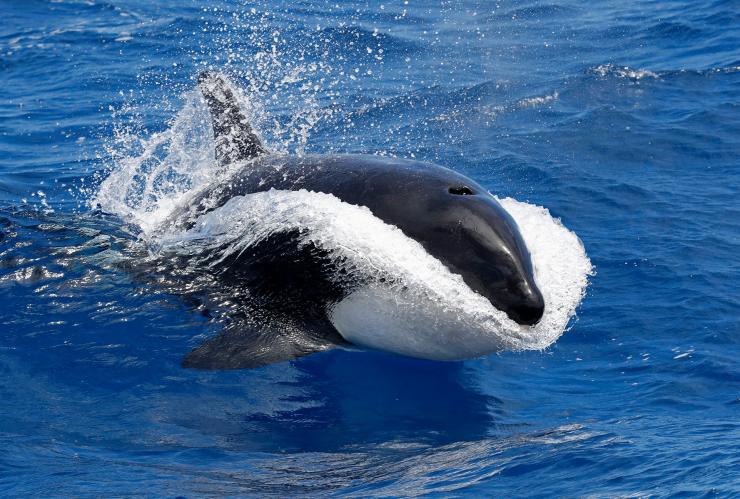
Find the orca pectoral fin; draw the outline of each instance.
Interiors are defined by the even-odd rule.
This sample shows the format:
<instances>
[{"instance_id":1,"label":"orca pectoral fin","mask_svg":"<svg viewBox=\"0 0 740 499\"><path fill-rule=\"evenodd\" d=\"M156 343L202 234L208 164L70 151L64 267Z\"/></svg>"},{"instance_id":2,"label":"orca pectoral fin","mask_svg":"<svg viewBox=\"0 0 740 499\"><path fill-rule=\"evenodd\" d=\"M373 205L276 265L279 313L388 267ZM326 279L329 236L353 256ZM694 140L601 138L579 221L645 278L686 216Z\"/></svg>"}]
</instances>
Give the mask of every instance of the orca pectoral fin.
<instances>
[{"instance_id":1,"label":"orca pectoral fin","mask_svg":"<svg viewBox=\"0 0 740 499\"><path fill-rule=\"evenodd\" d=\"M309 325L292 323L283 319L271 321L258 325L232 324L215 337L207 340L187 354L182 361L182 367L209 370L249 369L291 360L314 353L325 351L346 343L328 321Z\"/></svg>"},{"instance_id":2,"label":"orca pectoral fin","mask_svg":"<svg viewBox=\"0 0 740 499\"><path fill-rule=\"evenodd\" d=\"M250 159L265 153L265 149L238 105L236 89L225 75L212 71L203 71L198 78L199 88L210 110L215 141L216 158L221 165L229 164L237 161Z\"/></svg>"},{"instance_id":3,"label":"orca pectoral fin","mask_svg":"<svg viewBox=\"0 0 740 499\"><path fill-rule=\"evenodd\" d=\"M298 229L275 233L241 251L208 265L218 285L209 301L217 305L225 301L237 304L216 314L229 321L219 335L206 341L188 354L182 362L183 367L206 369L235 369L252 368L293 359L313 353L327 350L346 343L326 315L327 308L343 297L344 288L330 278L336 271L327 252L311 243L301 243Z\"/></svg>"}]
</instances>

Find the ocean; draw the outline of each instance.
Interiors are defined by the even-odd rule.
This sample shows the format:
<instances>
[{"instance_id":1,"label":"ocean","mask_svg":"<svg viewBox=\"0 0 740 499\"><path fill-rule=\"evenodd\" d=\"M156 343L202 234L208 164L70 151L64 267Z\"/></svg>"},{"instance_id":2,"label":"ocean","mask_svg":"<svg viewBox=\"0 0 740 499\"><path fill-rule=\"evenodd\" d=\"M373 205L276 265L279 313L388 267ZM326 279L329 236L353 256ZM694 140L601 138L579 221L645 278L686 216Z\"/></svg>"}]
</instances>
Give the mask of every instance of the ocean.
<instances>
[{"instance_id":1,"label":"ocean","mask_svg":"<svg viewBox=\"0 0 740 499\"><path fill-rule=\"evenodd\" d=\"M537 1L270 1L246 2L204 1L0 0L0 415L0 495L13 496L225 496L640 497L740 497L740 8L735 0ZM228 326L239 293L154 256L170 241L155 229L192 191L217 180L210 120L195 86L198 73L206 69L222 70L239 86L241 106L270 150L291 155L355 153L434 162L473 178L502 201L519 223L535 260L563 267L546 280L568 314L538 330L532 340L479 359L450 362L430 361L364 349L340 348L255 369L212 371L181 368L183 355ZM321 228L332 238L340 218L350 228L336 246L357 245L373 263L422 285L442 275L422 273L416 259L398 268L387 235L356 210L327 203ZM280 203L263 205L256 224L279 212ZM459 327L475 327L471 314Z\"/></svg>"}]
</instances>

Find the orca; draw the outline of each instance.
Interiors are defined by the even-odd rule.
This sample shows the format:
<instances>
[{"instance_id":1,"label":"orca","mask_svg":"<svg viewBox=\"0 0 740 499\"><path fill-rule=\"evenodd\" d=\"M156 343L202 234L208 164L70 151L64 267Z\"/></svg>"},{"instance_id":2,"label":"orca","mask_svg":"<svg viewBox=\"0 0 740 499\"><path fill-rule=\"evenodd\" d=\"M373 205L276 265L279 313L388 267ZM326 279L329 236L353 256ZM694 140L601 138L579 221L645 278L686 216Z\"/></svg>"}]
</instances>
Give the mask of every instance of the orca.
<instances>
[{"instance_id":1,"label":"orca","mask_svg":"<svg viewBox=\"0 0 740 499\"><path fill-rule=\"evenodd\" d=\"M424 251L462 279L464 284L522 327L535 325L544 315L545 302L535 280L532 259L514 219L486 189L471 179L445 167L424 162L367 155L292 155L272 153L264 146L239 107L236 88L224 74L209 70L198 75L198 86L211 115L217 163L230 171L228 180L207 187L174 212L165 225L171 230L189 230L206 215L244 196L284 192L334 197L343 203L365 208L375 217L420 244ZM182 361L184 367L207 369L249 368L288 360L338 345L356 344L432 359L452 359L484 355L494 350L457 349L448 355L443 347L406 349L353 334L345 321L340 329L330 313L360 284L337 275L344 271L319 245L300 243L300 228L288 227L283 231L274 232L213 265L222 285L245 290L240 296L247 297L238 312L250 317L195 348Z\"/></svg>"}]
</instances>

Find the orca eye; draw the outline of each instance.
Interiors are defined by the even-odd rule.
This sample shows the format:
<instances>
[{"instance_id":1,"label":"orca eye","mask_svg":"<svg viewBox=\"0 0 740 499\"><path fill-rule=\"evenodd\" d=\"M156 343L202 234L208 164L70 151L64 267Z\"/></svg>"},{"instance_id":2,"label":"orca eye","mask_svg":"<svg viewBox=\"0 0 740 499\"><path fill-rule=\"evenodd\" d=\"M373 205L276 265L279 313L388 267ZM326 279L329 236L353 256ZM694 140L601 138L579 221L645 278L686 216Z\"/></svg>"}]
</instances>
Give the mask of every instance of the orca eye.
<instances>
[{"instance_id":1,"label":"orca eye","mask_svg":"<svg viewBox=\"0 0 740 499\"><path fill-rule=\"evenodd\" d=\"M457 195L472 195L474 194L472 190L468 187L463 185L464 186L456 186L450 187L448 191L450 194Z\"/></svg>"}]
</instances>

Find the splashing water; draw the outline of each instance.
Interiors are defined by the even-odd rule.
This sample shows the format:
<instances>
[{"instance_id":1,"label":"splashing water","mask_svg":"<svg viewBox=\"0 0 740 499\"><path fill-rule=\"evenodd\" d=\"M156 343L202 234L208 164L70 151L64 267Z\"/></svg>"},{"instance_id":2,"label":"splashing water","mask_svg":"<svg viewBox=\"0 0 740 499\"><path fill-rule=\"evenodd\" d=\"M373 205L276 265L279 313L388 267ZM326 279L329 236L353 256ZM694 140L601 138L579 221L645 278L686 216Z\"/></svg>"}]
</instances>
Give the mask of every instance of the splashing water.
<instances>
[{"instance_id":1,"label":"splashing water","mask_svg":"<svg viewBox=\"0 0 740 499\"><path fill-rule=\"evenodd\" d=\"M149 135L135 125L137 117L129 104L113 115L116 122L113 138L105 147L112 165L91 199L91 206L100 208L138 226L145 234L149 234L178 206L201 188L226 179L240 165L230 165L226 168L217 165L214 159L214 142L210 114L200 92L196 90L188 90L181 95L182 107L170 121L166 130ZM268 130L262 138L274 153L302 152L310 131L318 122L321 116L330 115L331 111L317 112L310 97L298 104L286 126L272 119L261 104L262 93L252 83L249 87L249 95L240 87L234 86L239 107L257 132Z\"/></svg>"},{"instance_id":2,"label":"splashing water","mask_svg":"<svg viewBox=\"0 0 740 499\"><path fill-rule=\"evenodd\" d=\"M509 199L500 200L518 223L532 256L535 276L546 300L545 317L534 327L518 325L467 286L459 275L451 273L442 263L429 255L419 243L405 236L400 230L379 220L366 208L346 204L332 195L302 191L269 191L236 197L197 219L192 229L181 231L161 224L179 206L189 202L195 194L216 183L229 182L229 175L239 168L249 168L249 164L233 164L225 170L215 163L209 112L196 92L185 93L185 104L168 129L139 142L140 153L132 156L120 155L116 167L101 185L94 202L140 227L151 252L192 257L210 252L209 262L220 262L276 234L298 229L302 244L311 243L329 253L335 265L363 285L328 310L331 320L345 339L357 344L433 359L459 359L507 349L543 349L561 336L583 296L592 266L579 239L549 215L548 210ZM240 104L250 118L256 108L244 94L239 94Z\"/></svg>"},{"instance_id":3,"label":"splashing water","mask_svg":"<svg viewBox=\"0 0 740 499\"><path fill-rule=\"evenodd\" d=\"M109 145L113 166L108 176L102 183L91 203L108 212L118 215L128 222L138 225L146 234L152 230L191 192L218 179L214 157L213 136L210 120L202 100L194 90L184 96L185 106L175 117L165 131L156 133L145 139L137 137L129 128L117 128L113 143Z\"/></svg>"}]
</instances>

